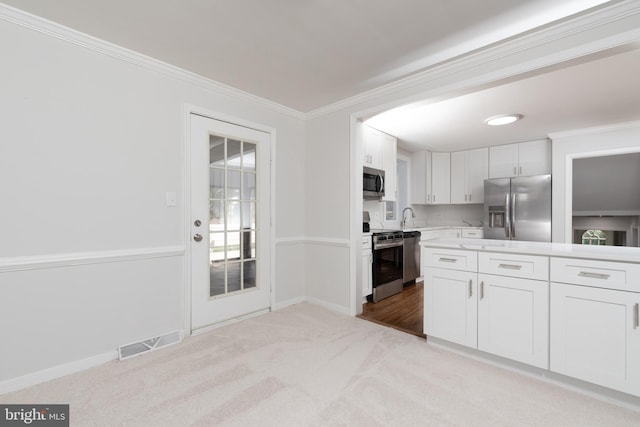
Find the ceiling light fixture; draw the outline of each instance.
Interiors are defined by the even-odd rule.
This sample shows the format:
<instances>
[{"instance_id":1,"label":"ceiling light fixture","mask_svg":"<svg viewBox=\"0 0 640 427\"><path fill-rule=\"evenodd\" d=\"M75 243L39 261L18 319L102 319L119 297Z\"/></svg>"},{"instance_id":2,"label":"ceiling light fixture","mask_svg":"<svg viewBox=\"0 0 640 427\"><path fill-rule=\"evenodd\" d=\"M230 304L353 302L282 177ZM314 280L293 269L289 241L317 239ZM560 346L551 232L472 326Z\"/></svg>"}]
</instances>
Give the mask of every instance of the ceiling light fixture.
<instances>
[{"instance_id":1,"label":"ceiling light fixture","mask_svg":"<svg viewBox=\"0 0 640 427\"><path fill-rule=\"evenodd\" d=\"M523 118L523 115L519 114L510 114L506 115L501 115L488 118L485 121L486 124L492 126L497 126L509 124L519 120Z\"/></svg>"}]
</instances>

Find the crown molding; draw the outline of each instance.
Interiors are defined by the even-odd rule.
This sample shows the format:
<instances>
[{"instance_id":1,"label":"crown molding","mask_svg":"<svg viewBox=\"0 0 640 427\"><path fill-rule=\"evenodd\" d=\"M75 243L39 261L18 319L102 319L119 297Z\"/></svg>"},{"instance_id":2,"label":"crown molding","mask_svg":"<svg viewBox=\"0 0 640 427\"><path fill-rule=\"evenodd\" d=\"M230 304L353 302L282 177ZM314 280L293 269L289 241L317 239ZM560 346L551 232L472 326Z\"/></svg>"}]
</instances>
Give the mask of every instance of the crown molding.
<instances>
[{"instance_id":1,"label":"crown molding","mask_svg":"<svg viewBox=\"0 0 640 427\"><path fill-rule=\"evenodd\" d=\"M307 120L353 107L403 91L418 90L424 85L444 77L477 67L567 38L626 18L640 15L640 0L623 0L610 5L605 5L566 18L526 32L463 55L433 65L422 71L407 77L396 80L390 83L306 113ZM604 38L589 46L589 51L569 52L555 55L550 59L556 63L574 59L609 48L640 41L640 27L633 30L621 33L613 37ZM520 64L516 70L504 70L504 79L524 72L522 68L528 64ZM481 84L486 82L479 76L472 84ZM552 64L538 64L534 69Z\"/></svg>"},{"instance_id":2,"label":"crown molding","mask_svg":"<svg viewBox=\"0 0 640 427\"><path fill-rule=\"evenodd\" d=\"M571 137L582 136L606 133L625 130L640 130L640 121L633 121L629 122L626 122L594 127L550 133L548 136L552 141Z\"/></svg>"},{"instance_id":3,"label":"crown molding","mask_svg":"<svg viewBox=\"0 0 640 427\"><path fill-rule=\"evenodd\" d=\"M234 97L258 104L274 112L302 120L306 120L306 114L299 111L219 82L207 78L148 56L86 34L54 22L4 4L0 2L0 19L58 39L125 62L159 73L163 75L224 96Z\"/></svg>"}]
</instances>

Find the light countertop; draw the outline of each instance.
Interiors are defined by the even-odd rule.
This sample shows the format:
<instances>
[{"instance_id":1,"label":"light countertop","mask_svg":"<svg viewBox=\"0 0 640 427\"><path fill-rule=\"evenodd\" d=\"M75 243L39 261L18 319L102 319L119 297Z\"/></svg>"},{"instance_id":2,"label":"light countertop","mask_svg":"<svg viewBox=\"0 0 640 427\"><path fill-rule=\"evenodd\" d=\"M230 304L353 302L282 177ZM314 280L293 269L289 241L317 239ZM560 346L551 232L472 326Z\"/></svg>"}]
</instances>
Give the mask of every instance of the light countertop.
<instances>
[{"instance_id":1,"label":"light countertop","mask_svg":"<svg viewBox=\"0 0 640 427\"><path fill-rule=\"evenodd\" d=\"M640 248L613 246L582 245L563 243L536 242L481 239L438 239L421 241L421 247L440 248L512 253L588 259L640 263Z\"/></svg>"}]
</instances>

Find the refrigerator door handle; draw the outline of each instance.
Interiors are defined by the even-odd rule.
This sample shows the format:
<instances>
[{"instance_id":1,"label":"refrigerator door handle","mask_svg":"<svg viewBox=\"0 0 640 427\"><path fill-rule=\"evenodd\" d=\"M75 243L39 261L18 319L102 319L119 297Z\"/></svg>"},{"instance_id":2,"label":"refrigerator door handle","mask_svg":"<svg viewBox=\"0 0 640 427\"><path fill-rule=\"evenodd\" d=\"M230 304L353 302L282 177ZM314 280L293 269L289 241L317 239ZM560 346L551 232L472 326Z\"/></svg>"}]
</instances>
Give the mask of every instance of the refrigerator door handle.
<instances>
[{"instance_id":1,"label":"refrigerator door handle","mask_svg":"<svg viewBox=\"0 0 640 427\"><path fill-rule=\"evenodd\" d=\"M516 214L516 193L514 192L515 193L511 193L511 201L510 216L511 214L510 223L511 223L510 236L511 239L516 239L516 234L515 230L516 226L515 222Z\"/></svg>"},{"instance_id":2,"label":"refrigerator door handle","mask_svg":"<svg viewBox=\"0 0 640 427\"><path fill-rule=\"evenodd\" d=\"M510 194L508 191L505 195L505 217L504 221L505 237L507 240L511 239L511 221L510 198Z\"/></svg>"}]
</instances>

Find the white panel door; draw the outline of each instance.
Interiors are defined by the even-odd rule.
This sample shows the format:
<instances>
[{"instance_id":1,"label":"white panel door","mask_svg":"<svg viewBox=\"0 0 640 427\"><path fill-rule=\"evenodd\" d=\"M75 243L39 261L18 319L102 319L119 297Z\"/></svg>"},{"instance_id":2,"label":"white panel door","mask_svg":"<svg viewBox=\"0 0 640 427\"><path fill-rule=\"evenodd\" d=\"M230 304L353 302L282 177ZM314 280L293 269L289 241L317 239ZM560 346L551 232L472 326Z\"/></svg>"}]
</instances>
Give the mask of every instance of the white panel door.
<instances>
[{"instance_id":1,"label":"white panel door","mask_svg":"<svg viewBox=\"0 0 640 427\"><path fill-rule=\"evenodd\" d=\"M270 308L270 135L256 130L191 114L190 162L191 171L190 182L190 237L192 325L192 330Z\"/></svg>"},{"instance_id":2,"label":"white panel door","mask_svg":"<svg viewBox=\"0 0 640 427\"><path fill-rule=\"evenodd\" d=\"M477 340L477 273L426 267L424 271L424 331L427 336L431 336L463 345L476 348Z\"/></svg>"},{"instance_id":3,"label":"white panel door","mask_svg":"<svg viewBox=\"0 0 640 427\"><path fill-rule=\"evenodd\" d=\"M518 176L518 144L506 144L508 145L493 146L489 148L489 178L500 178Z\"/></svg>"},{"instance_id":4,"label":"white panel door","mask_svg":"<svg viewBox=\"0 0 640 427\"><path fill-rule=\"evenodd\" d=\"M640 294L630 292L556 283L552 282L550 302L550 370L634 395L640 396L640 330L638 315L638 305L640 301Z\"/></svg>"},{"instance_id":5,"label":"white panel door","mask_svg":"<svg viewBox=\"0 0 640 427\"><path fill-rule=\"evenodd\" d=\"M431 203L436 204L450 204L450 153L432 153L432 192Z\"/></svg>"},{"instance_id":6,"label":"white panel door","mask_svg":"<svg viewBox=\"0 0 640 427\"><path fill-rule=\"evenodd\" d=\"M466 171L467 193L467 203L472 203L479 204L484 203L484 182L488 177L488 148L482 148L480 149L470 150L466 152Z\"/></svg>"},{"instance_id":7,"label":"white panel door","mask_svg":"<svg viewBox=\"0 0 640 427\"><path fill-rule=\"evenodd\" d=\"M483 274L479 274L478 307L478 349L494 354L542 368L548 369L549 336L548 332L549 322L548 308L549 286L548 281L541 281Z\"/></svg>"},{"instance_id":8,"label":"white panel door","mask_svg":"<svg viewBox=\"0 0 640 427\"><path fill-rule=\"evenodd\" d=\"M468 196L467 183L467 153L463 151L451 153L451 180L450 184L451 204L462 204L467 203Z\"/></svg>"},{"instance_id":9,"label":"white panel door","mask_svg":"<svg viewBox=\"0 0 640 427\"><path fill-rule=\"evenodd\" d=\"M518 144L518 176L529 176L551 174L551 143L546 139L544 140L540 140L524 142Z\"/></svg>"}]
</instances>

